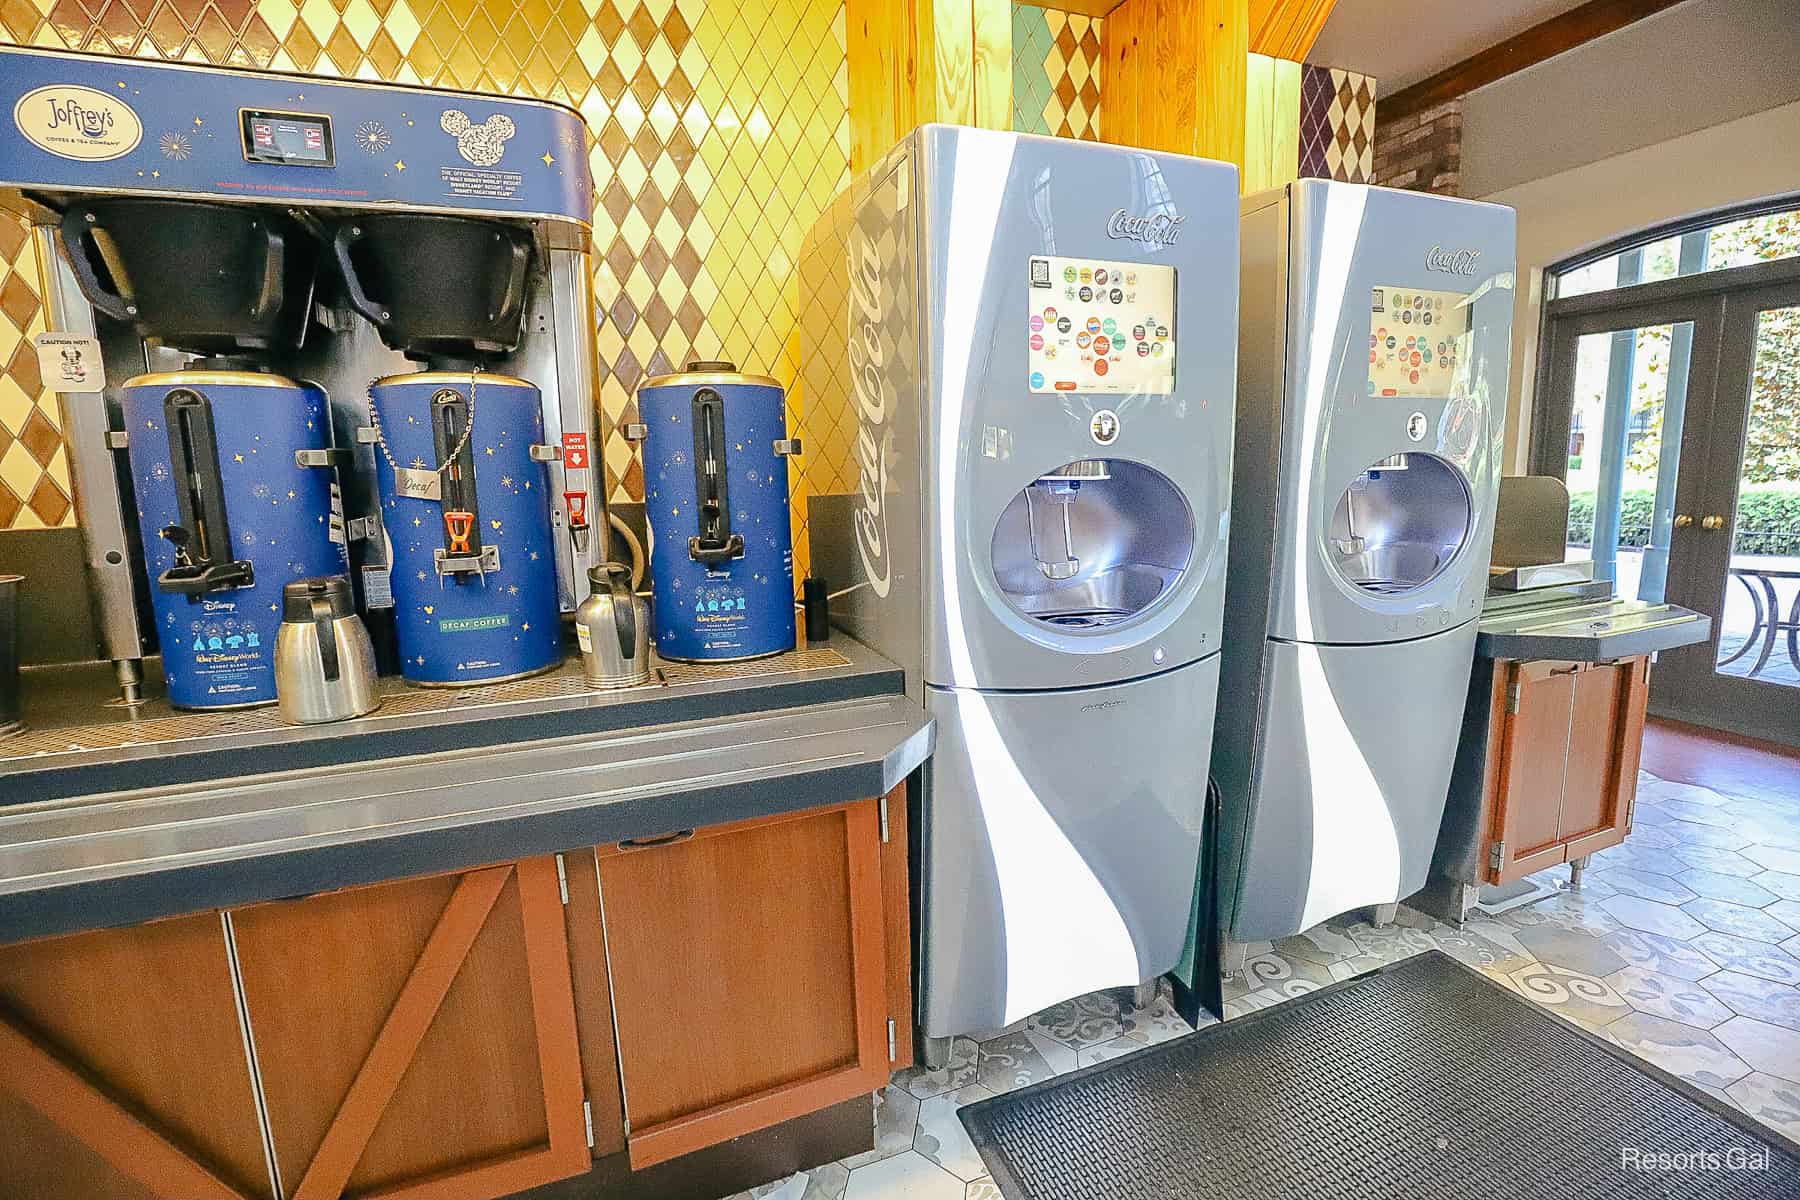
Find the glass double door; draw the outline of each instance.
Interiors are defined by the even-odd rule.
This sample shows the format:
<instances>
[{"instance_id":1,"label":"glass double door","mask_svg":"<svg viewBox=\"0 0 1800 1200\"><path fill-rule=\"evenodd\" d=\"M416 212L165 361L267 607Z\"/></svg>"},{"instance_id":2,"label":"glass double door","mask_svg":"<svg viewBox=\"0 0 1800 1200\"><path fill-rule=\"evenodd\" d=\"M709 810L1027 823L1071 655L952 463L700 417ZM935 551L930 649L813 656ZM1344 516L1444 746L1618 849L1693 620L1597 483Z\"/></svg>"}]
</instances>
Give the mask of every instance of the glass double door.
<instances>
[{"instance_id":1,"label":"glass double door","mask_svg":"<svg viewBox=\"0 0 1800 1200\"><path fill-rule=\"evenodd\" d=\"M1595 560L1597 577L1612 577L1621 596L1678 604L1709 614L1714 624L1709 642L1664 653L1652 675L1651 708L1658 714L1790 744L1800 744L1800 281L1789 280L1603 307L1584 301L1551 316L1545 413L1555 414L1537 434L1534 470L1564 476L1571 494L1568 556Z\"/></svg>"}]
</instances>

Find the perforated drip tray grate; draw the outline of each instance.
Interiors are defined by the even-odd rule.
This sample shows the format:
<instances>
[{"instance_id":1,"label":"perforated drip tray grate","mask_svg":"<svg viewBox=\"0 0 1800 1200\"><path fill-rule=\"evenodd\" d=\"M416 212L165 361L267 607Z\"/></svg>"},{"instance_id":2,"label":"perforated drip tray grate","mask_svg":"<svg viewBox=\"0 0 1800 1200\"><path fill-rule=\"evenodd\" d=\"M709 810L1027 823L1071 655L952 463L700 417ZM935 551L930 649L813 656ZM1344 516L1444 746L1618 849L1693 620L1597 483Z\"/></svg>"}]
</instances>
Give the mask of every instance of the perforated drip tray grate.
<instances>
[{"instance_id":1,"label":"perforated drip tray grate","mask_svg":"<svg viewBox=\"0 0 1800 1200\"><path fill-rule=\"evenodd\" d=\"M638 688L602 693L588 687L578 659L572 659L553 671L505 683L465 688L416 688L395 677L380 680L381 708L354 724L358 734L379 733L382 726L394 726L420 716L455 714L466 721L472 713L505 708L508 716L539 706L547 710L570 707L569 700L605 698L626 702L686 685L761 679L852 666L849 657L823 645L763 659L731 663L658 663L662 677ZM103 709L111 719L97 722L33 726L28 708L26 729L0 741L0 769L24 760L182 743L185 749L205 749L196 743L215 739L251 743L289 739L303 731L284 722L274 706L213 712L180 712L158 699L132 709ZM332 726L311 726L306 731L330 731Z\"/></svg>"}]
</instances>

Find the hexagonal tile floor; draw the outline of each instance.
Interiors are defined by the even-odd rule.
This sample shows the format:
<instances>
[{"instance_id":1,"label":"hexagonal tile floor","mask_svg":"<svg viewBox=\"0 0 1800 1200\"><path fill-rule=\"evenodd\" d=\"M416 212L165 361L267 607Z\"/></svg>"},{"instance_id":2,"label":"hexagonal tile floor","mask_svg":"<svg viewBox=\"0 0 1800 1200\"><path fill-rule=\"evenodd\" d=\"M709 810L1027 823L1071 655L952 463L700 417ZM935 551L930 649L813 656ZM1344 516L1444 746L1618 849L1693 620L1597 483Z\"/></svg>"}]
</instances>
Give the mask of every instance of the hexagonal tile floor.
<instances>
[{"instance_id":1,"label":"hexagonal tile floor","mask_svg":"<svg viewBox=\"0 0 1800 1200\"><path fill-rule=\"evenodd\" d=\"M1541 876L1558 890L1546 899L1495 917L1480 914L1459 930L1403 907L1395 924L1377 930L1359 914L1349 914L1272 946L1253 946L1242 977L1226 982L1227 1019L1276 1004L1371 968L1436 946L1559 1015L1696 1084L1791 1138L1800 1139L1800 790L1791 805L1759 795L1737 796L1644 773L1640 777L1636 831L1624 845L1596 855L1581 892L1571 891L1561 868ZM1008 1028L958 1040L944 1071L904 1070L876 1099L877 1146L868 1153L759 1187L729 1200L1000 1200L954 1113L959 1105L1183 1035L1189 1029L1162 995L1147 1009L1135 1011L1124 993L1096 993L1060 1004Z\"/></svg>"}]
</instances>

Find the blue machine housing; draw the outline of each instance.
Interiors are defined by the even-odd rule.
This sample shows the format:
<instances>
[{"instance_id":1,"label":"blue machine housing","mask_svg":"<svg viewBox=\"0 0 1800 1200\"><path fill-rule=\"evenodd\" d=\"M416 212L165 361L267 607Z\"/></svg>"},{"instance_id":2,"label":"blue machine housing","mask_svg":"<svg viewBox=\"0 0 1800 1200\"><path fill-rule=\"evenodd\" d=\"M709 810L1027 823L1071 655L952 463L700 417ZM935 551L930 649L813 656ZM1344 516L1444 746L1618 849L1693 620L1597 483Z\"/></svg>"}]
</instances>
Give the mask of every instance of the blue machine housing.
<instances>
[{"instance_id":1,"label":"blue machine housing","mask_svg":"<svg viewBox=\"0 0 1800 1200\"><path fill-rule=\"evenodd\" d=\"M483 372L428 371L387 377L372 385L369 398L387 451L376 456L382 518L389 549L397 635L405 680L425 686L456 686L517 678L553 667L560 661L561 633L547 471L530 450L544 439L539 389L526 381ZM486 568L441 572L439 560L447 550L445 513L454 507L452 471L435 472L458 446L438 447L433 424L434 397L451 390L473 405L473 427L468 436L463 474L472 476L474 518L470 547L477 559L484 548L493 554ZM410 494L397 478L396 464L415 479L437 473L440 498Z\"/></svg>"},{"instance_id":2,"label":"blue machine housing","mask_svg":"<svg viewBox=\"0 0 1800 1200\"><path fill-rule=\"evenodd\" d=\"M328 448L330 424L324 393L314 386L251 372L199 370L134 378L121 388L129 461L170 703L188 709L234 708L276 701L273 661L283 585L296 579L344 573L347 569L332 469L298 465L295 453ZM183 469L172 450L166 404L172 393L199 394L210 409L218 479L230 545L217 547L217 556L250 564L254 584L186 595L158 583L179 564L176 547L161 531L182 525ZM222 539L226 531L208 530L209 537Z\"/></svg>"},{"instance_id":3,"label":"blue machine housing","mask_svg":"<svg viewBox=\"0 0 1800 1200\"><path fill-rule=\"evenodd\" d=\"M646 431L643 447L647 522L651 536L651 572L654 596L655 648L663 658L678 661L729 661L761 657L793 649L796 641L784 394L774 379L735 373L726 363L721 370L698 369L646 381L636 395ZM706 503L716 485L727 502L709 519ZM706 445L712 445L718 474L708 476Z\"/></svg>"}]
</instances>

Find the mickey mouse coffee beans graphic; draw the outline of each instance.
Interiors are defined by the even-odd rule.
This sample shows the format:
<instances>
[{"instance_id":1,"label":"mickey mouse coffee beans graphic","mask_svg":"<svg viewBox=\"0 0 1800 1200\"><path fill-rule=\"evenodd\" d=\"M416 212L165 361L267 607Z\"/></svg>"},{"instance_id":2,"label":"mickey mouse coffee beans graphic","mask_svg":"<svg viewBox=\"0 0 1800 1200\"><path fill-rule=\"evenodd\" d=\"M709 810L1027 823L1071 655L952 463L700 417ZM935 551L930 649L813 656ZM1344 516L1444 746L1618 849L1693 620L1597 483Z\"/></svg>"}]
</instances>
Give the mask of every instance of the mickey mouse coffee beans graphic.
<instances>
[{"instance_id":1,"label":"mickey mouse coffee beans graphic","mask_svg":"<svg viewBox=\"0 0 1800 1200\"><path fill-rule=\"evenodd\" d=\"M490 167L499 163L503 157L505 144L515 136L516 128L511 118L501 114L490 115L483 124L476 125L466 113L460 110L451 109L443 111L439 124L444 131L457 139L457 148L462 158L475 166Z\"/></svg>"}]
</instances>

